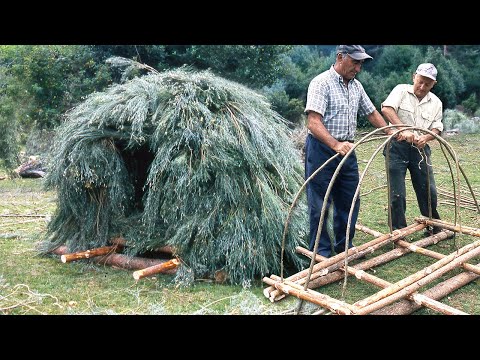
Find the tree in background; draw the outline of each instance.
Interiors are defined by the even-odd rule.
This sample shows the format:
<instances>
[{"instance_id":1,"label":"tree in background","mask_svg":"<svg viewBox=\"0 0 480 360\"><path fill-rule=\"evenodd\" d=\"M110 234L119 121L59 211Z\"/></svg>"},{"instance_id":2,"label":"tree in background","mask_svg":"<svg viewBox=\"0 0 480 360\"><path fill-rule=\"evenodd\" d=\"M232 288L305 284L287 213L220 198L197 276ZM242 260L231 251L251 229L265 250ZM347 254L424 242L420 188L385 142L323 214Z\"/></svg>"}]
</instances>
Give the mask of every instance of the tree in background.
<instances>
[{"instance_id":1,"label":"tree in background","mask_svg":"<svg viewBox=\"0 0 480 360\"><path fill-rule=\"evenodd\" d=\"M258 89L272 84L282 73L282 55L290 51L293 46L289 45L98 45L89 47L97 54L99 62L115 56L131 59L150 66L161 71L180 67L187 65L196 70L204 70L209 69L217 75L227 79L239 82L251 88Z\"/></svg>"},{"instance_id":2,"label":"tree in background","mask_svg":"<svg viewBox=\"0 0 480 360\"><path fill-rule=\"evenodd\" d=\"M16 45L18 46L0 46L0 64L15 81L11 81L6 91L7 96L25 98L29 98L32 103L21 122L24 129L33 126L42 129L53 129L61 123L61 118L64 112L78 102L84 96L103 88L111 82L106 65L97 63L88 47L81 46L49 45Z\"/></svg>"},{"instance_id":3,"label":"tree in background","mask_svg":"<svg viewBox=\"0 0 480 360\"><path fill-rule=\"evenodd\" d=\"M294 46L290 52L283 54L282 59L283 75L277 79L273 85L264 87L263 91L271 102L274 109L291 122L291 128L304 123L304 118L303 114L304 110L308 85L312 78L330 67L335 62L334 46L321 47L319 46L302 46Z\"/></svg>"},{"instance_id":4,"label":"tree in background","mask_svg":"<svg viewBox=\"0 0 480 360\"><path fill-rule=\"evenodd\" d=\"M12 80L11 76L7 75L4 68L0 68L0 132L3 136L0 136L0 160L2 160L5 167L12 170L18 163L18 155L20 151L20 138L19 140L20 132L18 128L19 121L17 120L20 115L18 110L11 98L7 96L6 90ZM15 118L15 122L11 120Z\"/></svg>"},{"instance_id":5,"label":"tree in background","mask_svg":"<svg viewBox=\"0 0 480 360\"><path fill-rule=\"evenodd\" d=\"M0 47L0 66L4 74L2 96L3 110L0 115L4 125L10 124L9 131L16 134L8 144L1 142L0 158L7 159L9 167L14 161L10 153L15 152L25 143L31 131L46 129L52 130L62 123L63 114L82 101L84 97L94 92L103 90L108 86L122 81L122 73L106 64L105 60L113 56L120 56L132 59L162 70L188 65L197 70L209 69L219 76L242 83L252 88L259 88L273 83L282 70L280 58L282 54L290 50L291 46L276 45L87 45L9 45ZM141 71L129 74L133 76L140 75ZM16 110L7 111L7 104Z\"/></svg>"}]
</instances>

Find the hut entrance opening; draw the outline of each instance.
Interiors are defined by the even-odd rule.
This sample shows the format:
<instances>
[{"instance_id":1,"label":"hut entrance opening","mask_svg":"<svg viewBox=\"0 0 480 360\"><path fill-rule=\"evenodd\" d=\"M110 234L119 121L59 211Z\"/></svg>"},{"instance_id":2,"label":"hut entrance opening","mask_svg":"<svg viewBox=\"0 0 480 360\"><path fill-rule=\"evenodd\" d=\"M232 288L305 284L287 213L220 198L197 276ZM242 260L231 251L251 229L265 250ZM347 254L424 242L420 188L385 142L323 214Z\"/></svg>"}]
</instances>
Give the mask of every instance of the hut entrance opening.
<instances>
[{"instance_id":1,"label":"hut entrance opening","mask_svg":"<svg viewBox=\"0 0 480 360\"><path fill-rule=\"evenodd\" d=\"M130 180L134 188L135 197L133 207L135 211L143 212L144 208L142 200L150 166L154 159L154 155L148 147L148 144L134 148L127 148L126 143L122 142L117 142L116 145L123 159L128 172L130 176Z\"/></svg>"}]
</instances>

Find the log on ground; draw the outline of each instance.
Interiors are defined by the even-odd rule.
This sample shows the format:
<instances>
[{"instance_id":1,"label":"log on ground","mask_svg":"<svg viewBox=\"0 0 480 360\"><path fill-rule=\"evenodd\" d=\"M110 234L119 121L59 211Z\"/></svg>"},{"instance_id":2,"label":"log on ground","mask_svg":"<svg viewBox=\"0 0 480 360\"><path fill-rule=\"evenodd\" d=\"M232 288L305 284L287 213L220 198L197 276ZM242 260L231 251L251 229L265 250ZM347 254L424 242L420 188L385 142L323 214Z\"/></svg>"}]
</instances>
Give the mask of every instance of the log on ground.
<instances>
[{"instance_id":1,"label":"log on ground","mask_svg":"<svg viewBox=\"0 0 480 360\"><path fill-rule=\"evenodd\" d=\"M139 257L137 256L133 257L122 254L113 254L99 257L91 258L90 260L96 263L103 265L107 265L128 270L139 270L164 263L169 261L169 259L155 259ZM69 252L66 246L61 246L50 252L56 255L61 255L69 253ZM172 274L176 273L176 269L171 269L163 273Z\"/></svg>"}]
</instances>

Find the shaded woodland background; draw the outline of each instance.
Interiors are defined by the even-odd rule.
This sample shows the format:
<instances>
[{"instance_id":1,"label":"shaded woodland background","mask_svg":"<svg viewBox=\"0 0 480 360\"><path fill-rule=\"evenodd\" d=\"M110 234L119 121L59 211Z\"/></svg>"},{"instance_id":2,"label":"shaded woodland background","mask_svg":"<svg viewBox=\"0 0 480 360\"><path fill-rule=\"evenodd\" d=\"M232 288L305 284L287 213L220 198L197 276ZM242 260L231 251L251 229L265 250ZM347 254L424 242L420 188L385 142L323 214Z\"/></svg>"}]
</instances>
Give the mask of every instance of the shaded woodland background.
<instances>
[{"instance_id":1,"label":"shaded woodland background","mask_svg":"<svg viewBox=\"0 0 480 360\"><path fill-rule=\"evenodd\" d=\"M302 127L304 120L303 112L309 80L326 69L334 62L335 45L2 45L0 49L0 130L3 135L0 139L0 165L11 169L17 167L29 155L44 156L48 151L53 132L64 120L65 112L83 101L88 94L105 90L108 86L121 83L142 74L142 70L125 71L120 67L111 66L107 60L115 55L135 60L161 71L184 67L196 70L210 69L214 74L239 83L266 96L274 110L287 119L291 128ZM479 45L364 45L367 51L374 59L365 63L362 71L358 76L377 108L395 85L402 82L411 83L411 76L418 64L426 61L434 63L439 71L438 82L433 91L444 103L446 129L460 128L464 133L478 132L480 109L478 97L480 93L480 73L473 70L480 67ZM360 118L359 127L365 127L368 120Z\"/></svg>"}]
</instances>

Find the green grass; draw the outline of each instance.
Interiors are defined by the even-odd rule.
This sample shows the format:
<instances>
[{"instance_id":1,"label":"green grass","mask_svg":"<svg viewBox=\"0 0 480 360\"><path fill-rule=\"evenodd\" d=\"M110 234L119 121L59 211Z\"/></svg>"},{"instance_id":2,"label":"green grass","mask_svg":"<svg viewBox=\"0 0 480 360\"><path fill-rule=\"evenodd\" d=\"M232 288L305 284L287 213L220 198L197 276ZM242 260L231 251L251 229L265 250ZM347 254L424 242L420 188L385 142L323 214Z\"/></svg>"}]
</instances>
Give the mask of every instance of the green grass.
<instances>
[{"instance_id":1,"label":"green grass","mask_svg":"<svg viewBox=\"0 0 480 360\"><path fill-rule=\"evenodd\" d=\"M64 264L55 255L44 257L38 256L35 247L44 234L49 217L53 214L56 204L55 193L42 191L42 179L9 179L0 181L0 275L0 314L211 314L215 315L268 314L282 314L296 307L298 299L292 296L273 304L261 293L266 286L260 280L242 287L215 283L205 279L197 279L192 286L185 287L175 283L173 275L159 275L134 281L132 271L103 266L87 261L80 261ZM386 184L383 156L380 152L372 164L362 184L359 223L381 232L388 232ZM480 135L463 135L446 139L455 150L469 181L475 192L480 192ZM409 254L372 270L368 272L391 282L398 281L436 261L418 254ZM345 290L343 280L316 289L321 293L352 303L374 294L378 288L349 276ZM440 300L444 303L471 314L480 314L480 280L476 280ZM433 143L432 147L434 170L438 187L453 192L452 182L448 165L438 143ZM455 239L441 242L428 248L446 255L478 238L472 236L457 235ZM380 142L376 141L360 146L357 150L361 173ZM407 179L407 221L412 224L415 217L420 216L413 191ZM461 209L458 217L463 225L479 228L480 215L473 210ZM454 206L440 203L439 210L443 220L453 222L455 218ZM373 236L357 231L354 241L356 246L371 240ZM461 271L457 269L447 274L423 290ZM409 242L419 240L424 234L416 233L406 238ZM438 314L432 310L421 309L414 314ZM378 251L383 252L393 249L393 244ZM466 184L461 177L462 190L466 190ZM480 262L477 258L471 260L472 265ZM304 310L313 305L304 303ZM30 215L8 217L4 215Z\"/></svg>"},{"instance_id":2,"label":"green grass","mask_svg":"<svg viewBox=\"0 0 480 360\"><path fill-rule=\"evenodd\" d=\"M199 279L191 287L182 287L175 283L173 275L160 275L135 281L131 271L98 265L88 261L80 261L64 264L54 255L45 257L37 255L36 246L46 229L46 218L42 215L52 215L55 208L55 194L50 192L42 192L42 179L14 179L0 181L0 215L31 215L27 217L0 217L0 313L7 314L217 314L277 314L291 307L292 299L280 305L270 303L263 295L263 283L249 284L243 286L219 285L206 280Z\"/></svg>"}]
</instances>

